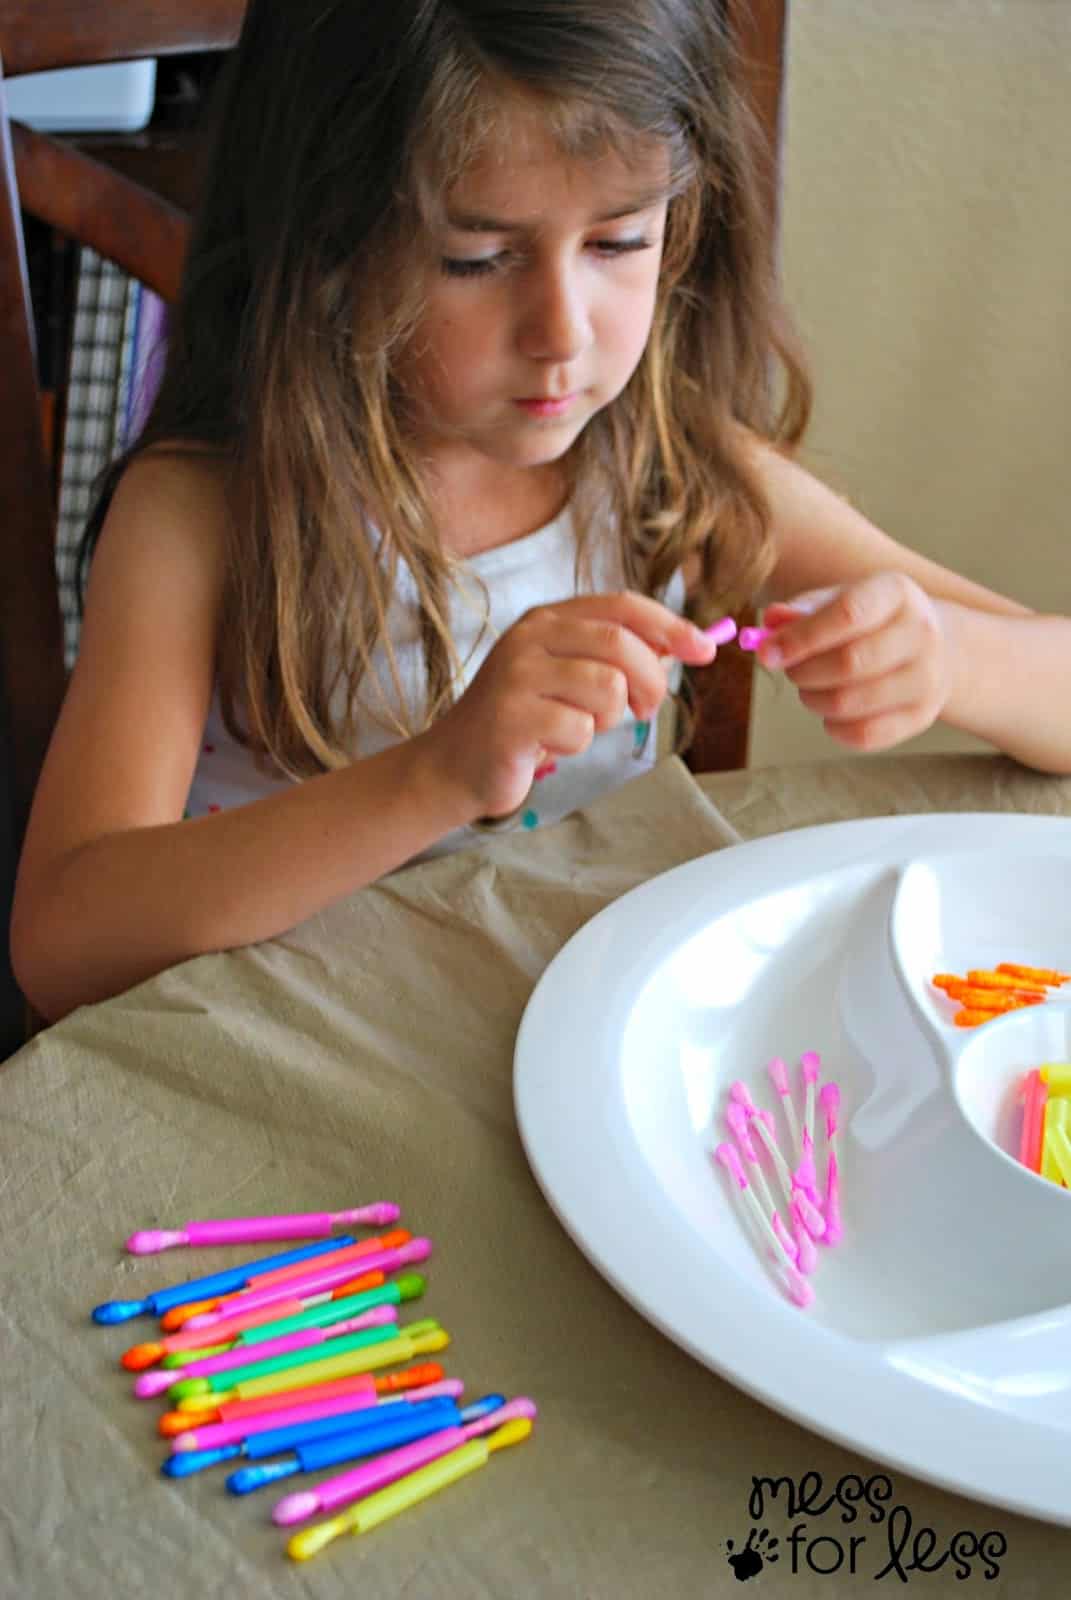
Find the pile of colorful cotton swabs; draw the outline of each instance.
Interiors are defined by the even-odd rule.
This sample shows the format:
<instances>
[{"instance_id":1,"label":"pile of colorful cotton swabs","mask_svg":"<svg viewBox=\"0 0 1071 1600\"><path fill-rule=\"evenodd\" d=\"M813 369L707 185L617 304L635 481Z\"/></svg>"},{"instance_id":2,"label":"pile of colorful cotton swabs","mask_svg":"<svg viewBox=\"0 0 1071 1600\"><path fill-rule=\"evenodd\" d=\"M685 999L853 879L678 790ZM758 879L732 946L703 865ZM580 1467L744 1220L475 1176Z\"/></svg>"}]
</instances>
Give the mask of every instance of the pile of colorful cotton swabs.
<instances>
[{"instance_id":1,"label":"pile of colorful cotton swabs","mask_svg":"<svg viewBox=\"0 0 1071 1600\"><path fill-rule=\"evenodd\" d=\"M948 973L937 973L929 981L959 1007L952 1016L953 1024L963 1028L978 1026L1012 1010L1042 1003L1048 996L1048 991L1069 981L1070 975L1059 971L1002 961L993 969L970 969L964 978Z\"/></svg>"},{"instance_id":2,"label":"pile of colorful cotton swabs","mask_svg":"<svg viewBox=\"0 0 1071 1600\"><path fill-rule=\"evenodd\" d=\"M803 1091L803 1112L797 1117L786 1063L777 1057L766 1068L781 1104L795 1163L791 1167L779 1148L773 1114L756 1106L743 1082L732 1083L724 1118L735 1141L719 1143L711 1156L727 1171L756 1228L763 1255L772 1262L779 1281L795 1304L806 1308L815 1296L808 1280L818 1262L817 1243L833 1246L842 1238L839 1139L840 1089L833 1081L818 1087L822 1064L818 1052L809 1051L800 1056L799 1068ZM824 1193L820 1188L816 1167L814 1136L816 1098L825 1120L826 1166ZM767 1156L784 1197L787 1222L781 1217L763 1169L763 1153Z\"/></svg>"},{"instance_id":3,"label":"pile of colorful cotton swabs","mask_svg":"<svg viewBox=\"0 0 1071 1600\"><path fill-rule=\"evenodd\" d=\"M1026 1167L1058 1185L1071 1188L1071 1063L1049 1063L1025 1073L1020 1086L1020 1097L1023 1109L1018 1159Z\"/></svg>"},{"instance_id":4,"label":"pile of colorful cotton swabs","mask_svg":"<svg viewBox=\"0 0 1071 1600\"><path fill-rule=\"evenodd\" d=\"M161 1471L170 1478L186 1477L223 1462L239 1461L225 1484L237 1496L302 1473L357 1461L366 1463L281 1499L272 1510L272 1522L287 1527L323 1512L339 1513L290 1537L286 1552L297 1561L307 1559L339 1535L366 1531L486 1463L492 1453L529 1437L537 1411L531 1399L488 1395L464 1408L458 1404L464 1385L431 1361L374 1377L377 1371L445 1349L450 1336L432 1319L397 1326L398 1306L423 1295L424 1277L405 1269L428 1258L432 1242L400 1228L358 1241L350 1234L329 1236L335 1226L392 1224L400 1215L398 1206L384 1202L340 1212L191 1222L183 1230L137 1232L126 1243L132 1254L149 1254L174 1247L307 1239L320 1241L151 1293L144 1300L111 1302L94 1308L93 1321L110 1326L147 1313L161 1318L161 1336L126 1350L121 1365L140 1374L133 1391L141 1399L166 1394L173 1408L160 1417L157 1430L172 1443Z\"/></svg>"}]
</instances>

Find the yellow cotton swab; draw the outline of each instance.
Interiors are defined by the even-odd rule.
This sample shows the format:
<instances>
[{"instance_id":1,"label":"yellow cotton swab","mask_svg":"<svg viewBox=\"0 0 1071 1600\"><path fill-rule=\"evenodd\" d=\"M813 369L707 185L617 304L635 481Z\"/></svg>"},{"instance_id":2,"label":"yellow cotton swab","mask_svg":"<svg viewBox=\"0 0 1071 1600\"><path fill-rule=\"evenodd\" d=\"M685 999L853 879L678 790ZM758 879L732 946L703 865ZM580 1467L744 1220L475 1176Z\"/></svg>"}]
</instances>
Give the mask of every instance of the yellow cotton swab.
<instances>
[{"instance_id":1,"label":"yellow cotton swab","mask_svg":"<svg viewBox=\"0 0 1071 1600\"><path fill-rule=\"evenodd\" d=\"M1054 1183L1071 1186L1071 1141L1068 1136L1068 1128L1071 1117L1071 1102L1065 1097L1054 1097L1050 1095L1045 1106L1042 1143L1041 1175Z\"/></svg>"},{"instance_id":2,"label":"yellow cotton swab","mask_svg":"<svg viewBox=\"0 0 1071 1600\"><path fill-rule=\"evenodd\" d=\"M522 1442L531 1434L533 1424L530 1418L520 1418L506 1424L485 1439L474 1439L383 1489L365 1498L342 1513L292 1536L285 1548L294 1560L306 1560L342 1534L362 1534L486 1464L492 1452Z\"/></svg>"}]
</instances>

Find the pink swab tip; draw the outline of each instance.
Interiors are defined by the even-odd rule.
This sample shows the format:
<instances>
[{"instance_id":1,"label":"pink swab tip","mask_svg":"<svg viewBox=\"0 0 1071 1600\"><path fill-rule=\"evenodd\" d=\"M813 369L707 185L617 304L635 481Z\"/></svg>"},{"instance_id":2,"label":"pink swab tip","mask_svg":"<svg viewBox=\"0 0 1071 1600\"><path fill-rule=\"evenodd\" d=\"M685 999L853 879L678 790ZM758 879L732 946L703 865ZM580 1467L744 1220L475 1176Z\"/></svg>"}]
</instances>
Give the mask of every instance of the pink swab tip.
<instances>
[{"instance_id":1,"label":"pink swab tip","mask_svg":"<svg viewBox=\"0 0 1071 1600\"><path fill-rule=\"evenodd\" d=\"M133 1391L137 1398L152 1398L164 1392L180 1379L181 1374L172 1368L144 1373L134 1382Z\"/></svg>"},{"instance_id":2,"label":"pink swab tip","mask_svg":"<svg viewBox=\"0 0 1071 1600\"><path fill-rule=\"evenodd\" d=\"M823 1110L838 1109L840 1102L840 1091L837 1082L830 1081L821 1086L819 1093L819 1103Z\"/></svg>"},{"instance_id":3,"label":"pink swab tip","mask_svg":"<svg viewBox=\"0 0 1071 1600\"><path fill-rule=\"evenodd\" d=\"M772 1226L784 1253L793 1264L797 1263L799 1252L798 1245L786 1228L780 1216L779 1212L775 1209L772 1216Z\"/></svg>"},{"instance_id":4,"label":"pink swab tip","mask_svg":"<svg viewBox=\"0 0 1071 1600\"><path fill-rule=\"evenodd\" d=\"M727 1169L739 1188L744 1189L748 1187L738 1153L733 1145L726 1143L722 1143L715 1148L714 1155L715 1159Z\"/></svg>"},{"instance_id":5,"label":"pink swab tip","mask_svg":"<svg viewBox=\"0 0 1071 1600\"><path fill-rule=\"evenodd\" d=\"M786 1095L790 1092L786 1064L781 1058L774 1058L768 1065L767 1070L777 1092L781 1095Z\"/></svg>"},{"instance_id":6,"label":"pink swab tip","mask_svg":"<svg viewBox=\"0 0 1071 1600\"><path fill-rule=\"evenodd\" d=\"M135 1254L148 1254L157 1253L186 1242L186 1233L175 1230L145 1230L134 1233L126 1240L125 1247L128 1252Z\"/></svg>"},{"instance_id":7,"label":"pink swab tip","mask_svg":"<svg viewBox=\"0 0 1071 1600\"><path fill-rule=\"evenodd\" d=\"M772 630L762 627L746 627L739 630L738 637L738 642L741 649L746 651L757 650L761 644L769 635Z\"/></svg>"},{"instance_id":8,"label":"pink swab tip","mask_svg":"<svg viewBox=\"0 0 1071 1600\"><path fill-rule=\"evenodd\" d=\"M733 1100L742 1105L747 1109L754 1111L756 1107L746 1086L742 1081L738 1080L732 1083L730 1087L730 1095Z\"/></svg>"},{"instance_id":9,"label":"pink swab tip","mask_svg":"<svg viewBox=\"0 0 1071 1600\"><path fill-rule=\"evenodd\" d=\"M793 1201L801 1221L813 1239L822 1239L826 1231L826 1221L822 1213L813 1202L803 1186L794 1177L793 1188Z\"/></svg>"},{"instance_id":10,"label":"pink swab tip","mask_svg":"<svg viewBox=\"0 0 1071 1600\"><path fill-rule=\"evenodd\" d=\"M721 618L703 630L705 636L718 645L730 642L737 636L737 626L733 618L725 616Z\"/></svg>"},{"instance_id":11,"label":"pink swab tip","mask_svg":"<svg viewBox=\"0 0 1071 1600\"><path fill-rule=\"evenodd\" d=\"M757 1162L759 1158L748 1130L748 1114L744 1107L736 1102L731 1102L726 1111L727 1124L739 1143L745 1157L749 1162Z\"/></svg>"},{"instance_id":12,"label":"pink swab tip","mask_svg":"<svg viewBox=\"0 0 1071 1600\"><path fill-rule=\"evenodd\" d=\"M813 1273L817 1264L817 1252L809 1232L804 1224L797 1204L794 1203L792 1210L797 1248L797 1266L799 1271L806 1275Z\"/></svg>"},{"instance_id":13,"label":"pink swab tip","mask_svg":"<svg viewBox=\"0 0 1071 1600\"><path fill-rule=\"evenodd\" d=\"M787 1269L785 1280L790 1296L794 1303L802 1308L809 1306L814 1301L814 1291L812 1287L800 1273L794 1269Z\"/></svg>"},{"instance_id":14,"label":"pink swab tip","mask_svg":"<svg viewBox=\"0 0 1071 1600\"><path fill-rule=\"evenodd\" d=\"M303 1520L315 1514L320 1508L319 1496L313 1491L300 1491L286 1496L277 1503L271 1513L272 1522L278 1526L286 1526Z\"/></svg>"},{"instance_id":15,"label":"pink swab tip","mask_svg":"<svg viewBox=\"0 0 1071 1600\"><path fill-rule=\"evenodd\" d=\"M810 1051L804 1053L800 1059L800 1064L805 1083L816 1083L820 1074L821 1059L817 1052Z\"/></svg>"},{"instance_id":16,"label":"pink swab tip","mask_svg":"<svg viewBox=\"0 0 1071 1600\"><path fill-rule=\"evenodd\" d=\"M471 1438L493 1430L509 1421L520 1419L534 1420L538 1415L538 1409L534 1401L528 1397L522 1396L509 1401L494 1411L466 1426L466 1431Z\"/></svg>"}]
</instances>

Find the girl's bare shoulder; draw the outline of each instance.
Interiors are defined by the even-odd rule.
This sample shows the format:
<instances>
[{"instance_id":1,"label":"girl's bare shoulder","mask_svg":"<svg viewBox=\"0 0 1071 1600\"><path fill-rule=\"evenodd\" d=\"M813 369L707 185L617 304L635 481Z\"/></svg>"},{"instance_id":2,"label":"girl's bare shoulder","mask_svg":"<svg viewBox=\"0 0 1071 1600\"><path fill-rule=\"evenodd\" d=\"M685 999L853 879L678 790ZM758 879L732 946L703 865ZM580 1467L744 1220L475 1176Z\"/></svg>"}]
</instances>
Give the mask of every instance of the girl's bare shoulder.
<instances>
[{"instance_id":1,"label":"girl's bare shoulder","mask_svg":"<svg viewBox=\"0 0 1071 1600\"><path fill-rule=\"evenodd\" d=\"M148 565L192 560L220 575L224 569L232 515L231 462L218 452L192 447L180 441L155 445L136 455L125 468L115 489L103 525L93 565L113 559L145 561Z\"/></svg>"},{"instance_id":2,"label":"girl's bare shoulder","mask_svg":"<svg viewBox=\"0 0 1071 1600\"><path fill-rule=\"evenodd\" d=\"M115 494L116 503L121 499L127 507L152 503L155 513L174 511L179 516L192 511L215 518L228 516L232 463L230 457L218 451L182 440L158 442L136 455L125 468Z\"/></svg>"}]
</instances>

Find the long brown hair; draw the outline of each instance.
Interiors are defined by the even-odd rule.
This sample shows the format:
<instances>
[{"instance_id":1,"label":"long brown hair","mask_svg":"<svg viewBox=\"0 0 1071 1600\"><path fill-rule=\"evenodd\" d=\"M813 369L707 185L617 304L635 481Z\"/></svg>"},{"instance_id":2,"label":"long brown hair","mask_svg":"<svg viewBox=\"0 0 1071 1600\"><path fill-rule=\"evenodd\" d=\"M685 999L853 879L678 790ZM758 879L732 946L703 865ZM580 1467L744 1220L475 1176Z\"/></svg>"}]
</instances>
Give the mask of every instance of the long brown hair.
<instances>
[{"instance_id":1,"label":"long brown hair","mask_svg":"<svg viewBox=\"0 0 1071 1600\"><path fill-rule=\"evenodd\" d=\"M583 551L595 507L610 504L630 586L659 594L686 555L698 554L703 583L693 611L700 622L753 594L770 568L768 513L744 447L748 431L792 446L802 435L810 388L778 300L757 166L759 140L745 97L721 0L332 0L309 6L253 0L223 81L213 149L172 323L162 385L141 438L110 470L82 547L87 561L119 475L137 453L181 441L211 448L227 460L233 515L217 673L223 714L232 733L297 776L351 761L358 689L375 678L371 654L382 641L399 703L405 704L385 620L401 562L417 583L427 675L427 698L395 724L399 733L414 732L450 703L458 676L447 618L452 563L441 547L392 376L394 358L419 314L421 272L440 196L494 129L496 109L511 92L536 98L564 147L574 152L663 141L671 156L672 195L654 324L642 360L624 392L590 422L565 461Z\"/></svg>"}]
</instances>

